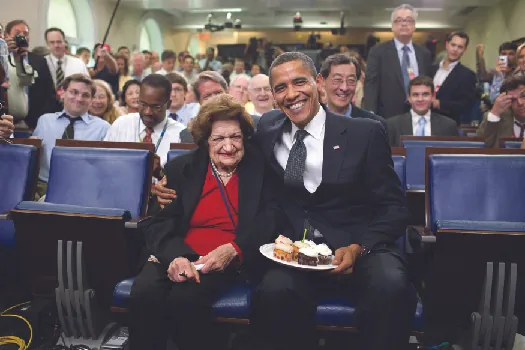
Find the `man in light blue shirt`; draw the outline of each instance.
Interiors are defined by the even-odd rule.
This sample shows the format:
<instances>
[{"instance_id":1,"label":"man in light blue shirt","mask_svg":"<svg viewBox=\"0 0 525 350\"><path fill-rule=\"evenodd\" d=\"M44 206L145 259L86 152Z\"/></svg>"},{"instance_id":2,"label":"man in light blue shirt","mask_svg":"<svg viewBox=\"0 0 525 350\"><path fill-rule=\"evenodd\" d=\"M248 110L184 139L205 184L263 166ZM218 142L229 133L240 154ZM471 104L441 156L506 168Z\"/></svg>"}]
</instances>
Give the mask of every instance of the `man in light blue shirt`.
<instances>
[{"instance_id":1,"label":"man in light blue shirt","mask_svg":"<svg viewBox=\"0 0 525 350\"><path fill-rule=\"evenodd\" d=\"M171 82L172 88L170 97L171 99L171 104L168 112L168 116L177 121L187 126L189 121L193 119L198 113L200 109L200 104L196 103L185 103L185 98L188 91L188 85L186 79L181 75L177 73L170 73L165 76Z\"/></svg>"},{"instance_id":2,"label":"man in light blue shirt","mask_svg":"<svg viewBox=\"0 0 525 350\"><path fill-rule=\"evenodd\" d=\"M110 127L109 123L98 117L92 116L88 114L88 109L95 93L96 89L91 79L81 74L75 74L66 78L63 85L64 91L64 110L60 112L45 114L38 119L38 123L32 137L42 139L42 145L43 153L41 157L40 166L39 182L37 188L37 193L41 198L45 193L47 188L52 150L55 145L57 139L68 139L92 141L103 141L107 132Z\"/></svg>"}]
</instances>

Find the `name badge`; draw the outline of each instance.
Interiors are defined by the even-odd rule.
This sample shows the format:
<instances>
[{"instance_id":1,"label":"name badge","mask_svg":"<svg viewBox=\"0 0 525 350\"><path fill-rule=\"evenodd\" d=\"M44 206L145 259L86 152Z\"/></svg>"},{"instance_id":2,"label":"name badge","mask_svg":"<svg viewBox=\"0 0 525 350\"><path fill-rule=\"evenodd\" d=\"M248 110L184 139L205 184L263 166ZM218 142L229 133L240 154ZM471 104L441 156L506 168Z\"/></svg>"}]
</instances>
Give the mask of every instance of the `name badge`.
<instances>
[{"instance_id":1,"label":"name badge","mask_svg":"<svg viewBox=\"0 0 525 350\"><path fill-rule=\"evenodd\" d=\"M411 68L407 68L408 75L410 79L411 80L415 78L416 76L413 69Z\"/></svg>"}]
</instances>

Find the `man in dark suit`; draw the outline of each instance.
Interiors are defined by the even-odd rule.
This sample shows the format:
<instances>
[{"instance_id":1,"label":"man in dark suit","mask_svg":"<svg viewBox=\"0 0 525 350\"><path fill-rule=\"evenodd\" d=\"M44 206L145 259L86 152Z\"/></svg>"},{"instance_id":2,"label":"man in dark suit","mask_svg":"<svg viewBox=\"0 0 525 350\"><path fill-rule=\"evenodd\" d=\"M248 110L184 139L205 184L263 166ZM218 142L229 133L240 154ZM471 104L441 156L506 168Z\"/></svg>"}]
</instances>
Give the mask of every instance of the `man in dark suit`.
<instances>
[{"instance_id":1,"label":"man in dark suit","mask_svg":"<svg viewBox=\"0 0 525 350\"><path fill-rule=\"evenodd\" d=\"M460 121L461 115L471 109L475 99L476 93L476 76L474 72L460 63L460 59L467 48L469 43L469 36L463 32L454 32L448 35L446 42L446 56L444 60L439 63L434 64L431 69L431 75L433 79L436 93L436 97L433 102L433 110L441 114L451 118L459 125Z\"/></svg>"},{"instance_id":2,"label":"man in dark suit","mask_svg":"<svg viewBox=\"0 0 525 350\"><path fill-rule=\"evenodd\" d=\"M275 59L269 71L274 97L281 111L270 111L261 118L255 138L263 153L270 169L267 175L280 185L278 201L293 229L280 232L293 240L300 240L306 230L307 238L326 243L335 251L333 263L339 266L328 274L318 274L274 264L270 265L254 293L252 301L252 321L262 349L315 349L315 314L318 297L329 289L357 301L357 323L362 341L361 349L378 350L404 349L408 343L410 329L414 315L416 299L411 289L405 262L394 242L404 234L409 215L400 182L394 171L390 151L384 129L380 124L366 118L349 118L326 111L320 106L315 67L313 61L302 53L288 52Z\"/></svg>"},{"instance_id":3,"label":"man in dark suit","mask_svg":"<svg viewBox=\"0 0 525 350\"><path fill-rule=\"evenodd\" d=\"M325 90L327 101L326 107L332 112L341 115L354 118L366 118L378 121L383 125L386 131L386 122L382 117L357 107L351 103L356 91L356 87L361 75L361 67L356 59L346 54L335 54L326 58L320 70L320 87Z\"/></svg>"},{"instance_id":4,"label":"man in dark suit","mask_svg":"<svg viewBox=\"0 0 525 350\"><path fill-rule=\"evenodd\" d=\"M417 12L412 6L405 4L396 8L392 14L392 30L394 34L394 39L372 48L368 56L364 87L364 108L386 118L408 112L407 94L409 81L415 77L429 75L431 66L431 59L429 51L425 48L412 42L412 37L415 30L415 23L417 19Z\"/></svg>"},{"instance_id":5,"label":"man in dark suit","mask_svg":"<svg viewBox=\"0 0 525 350\"><path fill-rule=\"evenodd\" d=\"M49 113L60 111L62 108L58 102L54 83L46 61L43 57L38 56L28 52L27 46L23 47L18 47L15 39L17 35L25 36L27 44L29 46L29 27L24 20L15 20L10 22L6 26L6 39L11 55L10 59L13 64L19 65L21 59L34 70L33 82L28 89L28 95L29 107L28 114L24 120L28 127L32 129L36 128L38 118L42 115Z\"/></svg>"},{"instance_id":6,"label":"man in dark suit","mask_svg":"<svg viewBox=\"0 0 525 350\"><path fill-rule=\"evenodd\" d=\"M434 85L432 79L423 75L412 80L409 85L409 101L412 107L409 112L387 119L389 142L391 146L401 146L400 138L402 135L425 136L458 136L458 129L455 121L436 112L431 111L431 109L434 93Z\"/></svg>"}]
</instances>

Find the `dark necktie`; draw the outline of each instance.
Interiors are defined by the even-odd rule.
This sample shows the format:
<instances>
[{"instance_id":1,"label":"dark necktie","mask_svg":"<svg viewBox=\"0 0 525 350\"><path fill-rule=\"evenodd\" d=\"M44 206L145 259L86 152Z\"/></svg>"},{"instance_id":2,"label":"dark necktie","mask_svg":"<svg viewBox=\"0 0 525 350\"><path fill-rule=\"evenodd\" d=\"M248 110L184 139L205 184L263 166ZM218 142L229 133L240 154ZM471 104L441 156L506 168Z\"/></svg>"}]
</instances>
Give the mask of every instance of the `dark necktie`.
<instances>
[{"instance_id":1,"label":"dark necktie","mask_svg":"<svg viewBox=\"0 0 525 350\"><path fill-rule=\"evenodd\" d=\"M146 127L146 135L143 140L143 143L152 143L152 138L151 136L153 132L153 129L149 127Z\"/></svg>"},{"instance_id":2,"label":"dark necktie","mask_svg":"<svg viewBox=\"0 0 525 350\"><path fill-rule=\"evenodd\" d=\"M515 120L514 122L516 126L518 126L520 128L520 132L518 137L521 138L523 138L525 133L525 123L521 123Z\"/></svg>"},{"instance_id":3,"label":"dark necktie","mask_svg":"<svg viewBox=\"0 0 525 350\"><path fill-rule=\"evenodd\" d=\"M59 59L57 63L56 76L56 88L60 88L62 85L64 81L64 73L62 67L62 61L60 60Z\"/></svg>"},{"instance_id":4,"label":"dark necktie","mask_svg":"<svg viewBox=\"0 0 525 350\"><path fill-rule=\"evenodd\" d=\"M169 117L176 121L178 121L178 115L175 113L171 113L170 112Z\"/></svg>"},{"instance_id":5,"label":"dark necktie","mask_svg":"<svg viewBox=\"0 0 525 350\"><path fill-rule=\"evenodd\" d=\"M408 89L410 80L409 72L408 71L410 67L410 60L408 52L409 54L410 48L406 45L402 48L403 52L402 61L401 67L405 89L405 92L408 93Z\"/></svg>"},{"instance_id":6,"label":"dark necktie","mask_svg":"<svg viewBox=\"0 0 525 350\"><path fill-rule=\"evenodd\" d=\"M295 136L296 140L291 149L286 166L284 174L284 180L287 185L298 186L304 186L303 180L303 176L305 171L305 165L307 153L307 150L303 140L309 134L304 130L300 129L296 131Z\"/></svg>"},{"instance_id":7,"label":"dark necktie","mask_svg":"<svg viewBox=\"0 0 525 350\"><path fill-rule=\"evenodd\" d=\"M61 115L69 120L69 123L65 129L63 135L62 134L62 139L73 140L74 138L74 123L81 118L72 118L65 114Z\"/></svg>"}]
</instances>

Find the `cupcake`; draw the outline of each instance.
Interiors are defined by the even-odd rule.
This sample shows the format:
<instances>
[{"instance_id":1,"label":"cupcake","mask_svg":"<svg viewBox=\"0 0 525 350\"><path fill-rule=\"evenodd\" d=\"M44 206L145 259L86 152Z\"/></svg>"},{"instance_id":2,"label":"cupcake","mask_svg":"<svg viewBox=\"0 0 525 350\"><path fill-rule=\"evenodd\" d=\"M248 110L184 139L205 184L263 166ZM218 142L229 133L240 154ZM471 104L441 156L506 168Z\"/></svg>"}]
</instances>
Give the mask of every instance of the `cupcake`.
<instances>
[{"instance_id":1,"label":"cupcake","mask_svg":"<svg viewBox=\"0 0 525 350\"><path fill-rule=\"evenodd\" d=\"M292 261L292 256L293 250L292 246L287 244L281 243L276 243L274 249L273 253L274 257L280 260L288 262Z\"/></svg>"},{"instance_id":2,"label":"cupcake","mask_svg":"<svg viewBox=\"0 0 525 350\"><path fill-rule=\"evenodd\" d=\"M293 250L292 260L296 262L298 261L298 256L297 258L300 249L310 247L306 242L299 241L295 241L292 246Z\"/></svg>"},{"instance_id":3,"label":"cupcake","mask_svg":"<svg viewBox=\"0 0 525 350\"><path fill-rule=\"evenodd\" d=\"M319 244L315 249L319 255L318 256L318 264L321 265L328 265L332 263L332 250L325 244Z\"/></svg>"},{"instance_id":4,"label":"cupcake","mask_svg":"<svg viewBox=\"0 0 525 350\"><path fill-rule=\"evenodd\" d=\"M278 235L280 236L275 240L275 244L277 244L282 243L286 245L290 245L290 247L293 243L292 240L282 235Z\"/></svg>"},{"instance_id":5,"label":"cupcake","mask_svg":"<svg viewBox=\"0 0 525 350\"><path fill-rule=\"evenodd\" d=\"M299 250L298 257L298 264L303 265L313 266L317 266L318 262L318 253L314 248L310 247L305 247L307 248L302 248Z\"/></svg>"}]
</instances>

